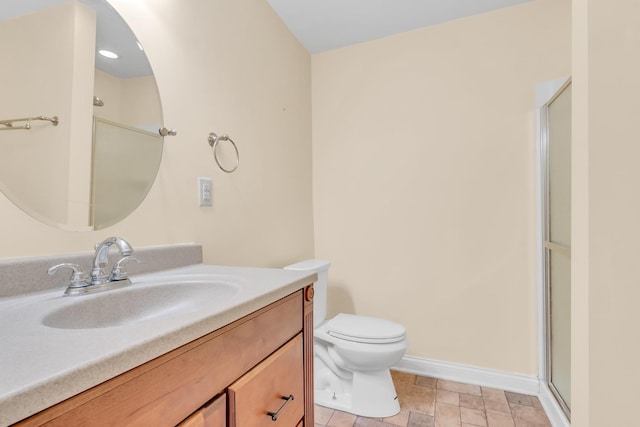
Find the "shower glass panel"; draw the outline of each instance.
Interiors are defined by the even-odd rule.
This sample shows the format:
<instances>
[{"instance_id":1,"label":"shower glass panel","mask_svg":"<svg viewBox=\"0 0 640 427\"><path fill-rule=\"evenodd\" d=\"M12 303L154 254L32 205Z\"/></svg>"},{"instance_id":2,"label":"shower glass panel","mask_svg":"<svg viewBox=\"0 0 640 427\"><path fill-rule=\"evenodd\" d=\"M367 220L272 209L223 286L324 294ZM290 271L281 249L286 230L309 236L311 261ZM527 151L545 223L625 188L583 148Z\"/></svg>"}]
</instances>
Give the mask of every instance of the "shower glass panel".
<instances>
[{"instance_id":1,"label":"shower glass panel","mask_svg":"<svg viewBox=\"0 0 640 427\"><path fill-rule=\"evenodd\" d=\"M570 405L571 379L570 374L571 370L570 359L571 352L570 309L570 277L571 265L569 256L563 254L558 251L550 251L549 267L550 271L550 306L551 328L550 344L551 382L568 407Z\"/></svg>"},{"instance_id":2,"label":"shower glass panel","mask_svg":"<svg viewBox=\"0 0 640 427\"><path fill-rule=\"evenodd\" d=\"M157 132L150 132L95 117L94 121L91 208L90 224L97 230L105 228L118 222L136 209L144 199L153 184L161 160L163 139Z\"/></svg>"},{"instance_id":3,"label":"shower glass panel","mask_svg":"<svg viewBox=\"0 0 640 427\"><path fill-rule=\"evenodd\" d=\"M549 240L565 247L570 247L571 232L571 86L569 86L548 104L548 128L549 132L548 147L549 201Z\"/></svg>"},{"instance_id":4,"label":"shower glass panel","mask_svg":"<svg viewBox=\"0 0 640 427\"><path fill-rule=\"evenodd\" d=\"M568 82L543 109L546 129L545 231L544 243L545 255L547 346L547 369L546 378L550 389L567 416L570 417L571 387L571 262L571 86Z\"/></svg>"}]
</instances>

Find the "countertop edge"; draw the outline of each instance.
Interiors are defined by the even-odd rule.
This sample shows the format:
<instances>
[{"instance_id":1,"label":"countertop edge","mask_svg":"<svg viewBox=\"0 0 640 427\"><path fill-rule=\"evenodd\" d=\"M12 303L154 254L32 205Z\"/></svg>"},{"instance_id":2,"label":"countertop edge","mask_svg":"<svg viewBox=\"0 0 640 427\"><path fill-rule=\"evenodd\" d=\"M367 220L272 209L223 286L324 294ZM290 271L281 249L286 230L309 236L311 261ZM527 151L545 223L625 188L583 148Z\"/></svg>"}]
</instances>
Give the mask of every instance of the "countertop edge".
<instances>
[{"instance_id":1,"label":"countertop edge","mask_svg":"<svg viewBox=\"0 0 640 427\"><path fill-rule=\"evenodd\" d=\"M255 298L240 303L228 309L199 320L182 328L156 337L147 342L134 345L124 351L77 368L12 395L5 396L0 402L0 426L7 426L25 419L80 393L154 359L229 324L301 289L313 282L314 273L310 273L298 279L287 283Z\"/></svg>"}]
</instances>

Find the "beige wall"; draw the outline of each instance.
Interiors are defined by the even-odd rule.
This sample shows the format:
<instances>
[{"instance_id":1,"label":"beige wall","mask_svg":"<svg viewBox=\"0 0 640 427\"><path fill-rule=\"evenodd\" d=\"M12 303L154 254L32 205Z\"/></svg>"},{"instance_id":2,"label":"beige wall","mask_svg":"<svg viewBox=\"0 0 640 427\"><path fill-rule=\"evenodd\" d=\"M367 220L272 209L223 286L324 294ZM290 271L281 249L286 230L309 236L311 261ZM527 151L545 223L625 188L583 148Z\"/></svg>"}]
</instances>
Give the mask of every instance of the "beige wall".
<instances>
[{"instance_id":1,"label":"beige wall","mask_svg":"<svg viewBox=\"0 0 640 427\"><path fill-rule=\"evenodd\" d=\"M140 208L120 224L99 232L63 232L39 223L14 206L4 195L0 195L0 257L5 258L90 251L95 242L112 235L124 236L135 247L187 242L203 243L206 262L239 265L279 266L313 254L311 191L310 57L264 0L193 0L189 2L111 0L112 4L128 22L144 46L157 78L166 125L178 129L178 136L166 138L162 163L156 183ZM242 163L236 173L228 175L216 167L206 136L212 131L230 134L238 144ZM213 208L199 208L197 198L197 176L210 176L213 180Z\"/></svg>"},{"instance_id":2,"label":"beige wall","mask_svg":"<svg viewBox=\"0 0 640 427\"><path fill-rule=\"evenodd\" d=\"M3 54L7 59L0 68L0 81L4 82L0 99L0 119L24 118L43 115L49 117L58 116L60 121L55 129L50 122L33 121L31 130L9 130L0 132L0 186L13 200L20 200L33 216L47 217L53 222L66 223L75 215L74 204L67 204L67 200L88 199L88 186L80 186L70 175L69 159L85 155L75 142L91 138L91 110L74 101L90 96L93 84L93 45L87 42L87 33L95 33L95 12L75 0L38 12L0 22L0 39L6 41ZM27 122L18 122L15 126L23 126ZM46 43L43 43L43 34L47 34ZM73 120L80 116L87 120Z\"/></svg>"},{"instance_id":3,"label":"beige wall","mask_svg":"<svg viewBox=\"0 0 640 427\"><path fill-rule=\"evenodd\" d=\"M95 68L94 90L94 94L104 102L104 106L94 106L93 111L94 115L111 121L120 122L122 119L122 108L124 103L122 101L122 80L103 71Z\"/></svg>"},{"instance_id":4,"label":"beige wall","mask_svg":"<svg viewBox=\"0 0 640 427\"><path fill-rule=\"evenodd\" d=\"M316 257L331 259L329 314L344 311L384 317L405 324L409 333L409 355L531 375L537 375L535 267L535 83L570 75L570 1L541 0L526 4L317 55L312 58L314 208Z\"/></svg>"},{"instance_id":5,"label":"beige wall","mask_svg":"<svg viewBox=\"0 0 640 427\"><path fill-rule=\"evenodd\" d=\"M628 426L639 424L636 412L640 371L637 365L640 358L640 340L638 335L640 290L640 168L637 163L640 158L637 124L640 111L640 56L640 31L637 24L640 13L640 2L617 0L606 3L592 0L573 0L573 67L574 95L573 122L573 193L574 197L572 251L573 342L572 379L573 425L581 427Z\"/></svg>"},{"instance_id":6,"label":"beige wall","mask_svg":"<svg viewBox=\"0 0 640 427\"><path fill-rule=\"evenodd\" d=\"M123 117L136 118L127 124L134 126L149 126L158 125L158 117L162 117L161 104L157 99L158 95L155 79L151 77L136 77L122 80L123 98L122 108L123 112Z\"/></svg>"},{"instance_id":7,"label":"beige wall","mask_svg":"<svg viewBox=\"0 0 640 427\"><path fill-rule=\"evenodd\" d=\"M67 202L68 206L68 212L67 221L62 224L71 224L75 226L86 227L90 200L90 184L87 179L91 173L91 166L92 152L90 143L92 132L92 114L91 101L94 87L96 16L95 11L86 5L77 2L77 11L75 15L75 27L73 55L73 68L70 124L71 126L68 177L69 189Z\"/></svg>"},{"instance_id":8,"label":"beige wall","mask_svg":"<svg viewBox=\"0 0 640 427\"><path fill-rule=\"evenodd\" d=\"M153 76L148 76L124 79L120 79L100 70L95 69L95 94L104 102L103 106L93 108L94 116L134 127L141 127L150 130L153 124L157 127L162 125L162 115L161 102L158 98L158 92L156 80Z\"/></svg>"}]
</instances>

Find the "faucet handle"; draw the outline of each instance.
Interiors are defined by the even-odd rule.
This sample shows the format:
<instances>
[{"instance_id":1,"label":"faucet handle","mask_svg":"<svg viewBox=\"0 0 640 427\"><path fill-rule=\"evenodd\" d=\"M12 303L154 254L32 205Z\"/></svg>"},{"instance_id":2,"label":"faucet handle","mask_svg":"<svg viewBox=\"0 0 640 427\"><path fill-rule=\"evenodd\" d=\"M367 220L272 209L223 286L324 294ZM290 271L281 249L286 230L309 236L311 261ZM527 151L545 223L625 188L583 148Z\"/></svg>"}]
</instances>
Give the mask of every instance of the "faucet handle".
<instances>
[{"instance_id":1,"label":"faucet handle","mask_svg":"<svg viewBox=\"0 0 640 427\"><path fill-rule=\"evenodd\" d=\"M71 263L61 263L53 266L48 269L48 274L54 276L61 268L69 268L73 270L72 275L70 279L70 283L69 287L74 288L82 287L87 286L88 282L88 276L81 266Z\"/></svg>"},{"instance_id":2,"label":"faucet handle","mask_svg":"<svg viewBox=\"0 0 640 427\"><path fill-rule=\"evenodd\" d=\"M116 264L113 269L111 275L111 280L113 281L124 280L128 279L128 273L124 264L129 261L134 261L137 263L141 262L138 258L131 256L125 256L120 259Z\"/></svg>"}]
</instances>

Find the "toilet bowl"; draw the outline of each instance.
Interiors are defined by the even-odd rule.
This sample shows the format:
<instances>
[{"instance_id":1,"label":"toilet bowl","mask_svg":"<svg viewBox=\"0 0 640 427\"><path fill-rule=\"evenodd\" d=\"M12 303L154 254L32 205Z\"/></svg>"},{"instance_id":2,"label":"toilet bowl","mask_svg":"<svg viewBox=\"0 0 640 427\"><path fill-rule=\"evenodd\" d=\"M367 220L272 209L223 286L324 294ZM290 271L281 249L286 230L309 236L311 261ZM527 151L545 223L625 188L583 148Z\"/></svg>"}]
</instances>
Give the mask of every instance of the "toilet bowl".
<instances>
[{"instance_id":1,"label":"toilet bowl","mask_svg":"<svg viewBox=\"0 0 640 427\"><path fill-rule=\"evenodd\" d=\"M401 360L407 348L406 330L401 324L373 317L341 313L330 319L326 320L328 272L330 262L322 260L308 260L284 267L285 269L315 272L319 275L314 285L314 399L316 404L362 416L373 417L388 417L394 415L401 411L390 373L389 368Z\"/></svg>"}]
</instances>

